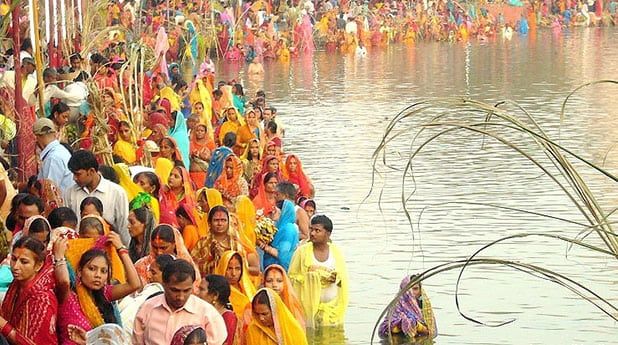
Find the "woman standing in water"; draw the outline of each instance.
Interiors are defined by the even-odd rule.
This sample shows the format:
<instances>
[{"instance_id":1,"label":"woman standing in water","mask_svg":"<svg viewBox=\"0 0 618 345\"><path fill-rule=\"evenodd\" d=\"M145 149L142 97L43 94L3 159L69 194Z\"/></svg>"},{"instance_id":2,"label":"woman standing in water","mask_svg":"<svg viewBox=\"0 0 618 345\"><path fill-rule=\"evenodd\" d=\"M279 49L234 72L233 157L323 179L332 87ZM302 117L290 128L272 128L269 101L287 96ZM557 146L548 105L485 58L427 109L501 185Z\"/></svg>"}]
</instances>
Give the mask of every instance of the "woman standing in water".
<instances>
[{"instance_id":1,"label":"woman standing in water","mask_svg":"<svg viewBox=\"0 0 618 345\"><path fill-rule=\"evenodd\" d=\"M420 282L407 289L410 281L417 278L414 274L413 276L404 278L400 285L400 290L406 290L393 308L391 313L385 317L379 328L379 336L382 338L387 338L391 335L402 335L411 338L426 336L433 338L437 335L437 328L430 300L423 289Z\"/></svg>"}]
</instances>

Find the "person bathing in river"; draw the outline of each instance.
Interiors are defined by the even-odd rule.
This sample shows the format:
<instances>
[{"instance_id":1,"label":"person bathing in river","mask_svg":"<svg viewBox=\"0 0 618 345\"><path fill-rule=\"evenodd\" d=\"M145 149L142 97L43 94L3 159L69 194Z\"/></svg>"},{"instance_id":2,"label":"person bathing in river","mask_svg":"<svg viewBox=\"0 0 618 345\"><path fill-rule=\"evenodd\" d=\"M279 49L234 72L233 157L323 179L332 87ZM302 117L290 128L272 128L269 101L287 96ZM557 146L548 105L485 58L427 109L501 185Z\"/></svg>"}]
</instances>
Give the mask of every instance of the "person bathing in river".
<instances>
[{"instance_id":1,"label":"person bathing in river","mask_svg":"<svg viewBox=\"0 0 618 345\"><path fill-rule=\"evenodd\" d=\"M413 286L402 295L389 316L387 315L379 327L379 336L382 338L387 338L391 335L395 336L400 335L411 338L420 337L427 337L434 338L437 334L437 328L433 312L430 301L423 289L421 282L413 285ZM404 278L399 286L401 290L407 289L410 281L418 277L414 274L413 276Z\"/></svg>"}]
</instances>

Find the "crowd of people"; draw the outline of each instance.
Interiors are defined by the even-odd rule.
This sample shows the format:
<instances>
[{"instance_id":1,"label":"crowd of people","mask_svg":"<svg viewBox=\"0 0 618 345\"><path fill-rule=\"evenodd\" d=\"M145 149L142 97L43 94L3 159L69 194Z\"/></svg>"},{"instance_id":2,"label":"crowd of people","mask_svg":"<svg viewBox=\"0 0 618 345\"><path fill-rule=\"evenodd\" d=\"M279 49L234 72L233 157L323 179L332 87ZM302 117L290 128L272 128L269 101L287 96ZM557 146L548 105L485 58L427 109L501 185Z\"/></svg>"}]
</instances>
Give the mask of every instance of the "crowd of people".
<instances>
[{"instance_id":1,"label":"crowd of people","mask_svg":"<svg viewBox=\"0 0 618 345\"><path fill-rule=\"evenodd\" d=\"M221 116L206 119L194 103L187 122L181 110L170 109L170 100L160 96L148 117L145 133L134 133L128 123L120 120L117 134L110 142L115 164L107 167L100 156L88 149L73 149L65 140L64 124L70 116L70 108L58 100L52 107L52 115L37 119L33 128L40 151L40 171L17 191L5 174L2 218L6 220L3 286L6 292L0 313L0 334L12 344L87 344L104 335L116 339L118 344L288 344L306 344L305 329L342 325L347 304L348 282L346 266L342 253L331 240L333 225L328 217L316 211L315 188L303 169L300 158L283 149L283 129L273 108L262 93L251 103L238 96L241 85L222 85L214 91L235 88L233 102L221 105ZM139 164L134 137L143 138L150 151L152 167Z\"/></svg>"}]
</instances>

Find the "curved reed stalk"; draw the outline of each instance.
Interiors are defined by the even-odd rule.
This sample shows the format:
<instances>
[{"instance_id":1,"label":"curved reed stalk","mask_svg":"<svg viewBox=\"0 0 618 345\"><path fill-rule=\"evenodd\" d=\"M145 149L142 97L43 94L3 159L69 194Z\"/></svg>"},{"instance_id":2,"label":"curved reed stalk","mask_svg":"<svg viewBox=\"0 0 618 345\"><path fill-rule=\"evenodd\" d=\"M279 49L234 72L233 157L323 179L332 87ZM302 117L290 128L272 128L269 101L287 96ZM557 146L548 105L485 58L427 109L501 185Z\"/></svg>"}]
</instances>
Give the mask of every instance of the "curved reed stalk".
<instances>
[{"instance_id":1,"label":"curved reed stalk","mask_svg":"<svg viewBox=\"0 0 618 345\"><path fill-rule=\"evenodd\" d=\"M467 267L474 265L503 265L548 280L568 289L595 306L613 319L618 320L616 307L588 288L568 277L539 266L493 258L475 258L483 251L507 240L531 236L536 236L555 239L569 243L569 248L575 245L618 259L618 237L608 219L616 210L607 213L601 206L583 178L574 166L573 161L579 162L614 181L618 181L618 177L550 138L530 113L516 102L506 100L492 105L466 98L450 97L422 101L412 104L395 116L387 126L381 142L372 155L373 164L372 187L367 197L371 195L377 175L381 174L377 167L379 161L387 168L401 173L400 199L406 216L412 227L412 218L406 204L417 190L413 171L415 158L438 139L446 135L465 133L480 134L483 149L487 140L491 140L517 153L535 166L563 192L583 217L585 222L574 221L546 214L503 206L481 203L466 203L520 212L562 221L584 227L583 231L574 239L559 235L538 232L511 235L488 243L465 260L454 261L430 268L408 284L408 290L413 285L436 274L455 269L460 269L456 285L456 307L461 316L470 321L489 326L500 326L514 321L510 320L490 325L474 319L463 313L459 304L459 284ZM412 131L416 131L411 140L403 169L396 167L387 160L387 149L392 142L405 142ZM530 142L534 143L546 159L540 159L533 155L529 147L511 139L513 135L526 138ZM563 102L561 112L562 122L568 100L573 94L584 87L604 83L618 84L616 80L602 80L582 85L570 93ZM378 324L384 316L389 317L393 306L407 289L398 293L381 315L372 335L373 342ZM595 233L604 243L604 248L583 242L590 233ZM506 105L514 106L524 117L519 116L501 108ZM413 191L406 195L406 184L410 179L414 185ZM430 136L417 143L420 137L428 131ZM428 119L422 115L432 114L439 113ZM411 119L418 120L410 124L405 121ZM418 226L425 207L419 215ZM383 191L380 191L380 204Z\"/></svg>"}]
</instances>

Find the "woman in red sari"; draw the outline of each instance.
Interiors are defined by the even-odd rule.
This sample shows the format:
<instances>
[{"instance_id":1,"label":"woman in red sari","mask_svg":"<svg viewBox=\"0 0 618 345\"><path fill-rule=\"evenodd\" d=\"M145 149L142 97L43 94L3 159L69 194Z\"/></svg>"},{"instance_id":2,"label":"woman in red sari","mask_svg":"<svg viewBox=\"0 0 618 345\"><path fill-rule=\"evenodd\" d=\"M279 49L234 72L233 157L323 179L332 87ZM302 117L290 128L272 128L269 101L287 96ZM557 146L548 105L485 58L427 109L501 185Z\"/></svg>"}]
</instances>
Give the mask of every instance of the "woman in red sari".
<instances>
[{"instance_id":1,"label":"woman in red sari","mask_svg":"<svg viewBox=\"0 0 618 345\"><path fill-rule=\"evenodd\" d=\"M26 345L58 344L58 339L56 333L56 322L58 307L58 303L54 290L55 285L54 274L54 264L45 260L46 252L44 244L37 240L29 237L23 237L16 242L10 257L10 264L14 279L9 288L2 304L0 316L0 333L13 344ZM62 261L55 264L62 265Z\"/></svg>"},{"instance_id":2,"label":"woman in red sari","mask_svg":"<svg viewBox=\"0 0 618 345\"><path fill-rule=\"evenodd\" d=\"M259 173L255 174L251 184L249 195L253 200L258 193L259 189L262 185L263 179L267 173L275 173L279 181L283 180L282 175L279 168L279 159L275 156L270 155L265 157L262 161L262 168Z\"/></svg>"},{"instance_id":3,"label":"woman in red sari","mask_svg":"<svg viewBox=\"0 0 618 345\"><path fill-rule=\"evenodd\" d=\"M265 216L269 216L274 210L276 206L276 186L279 181L282 181L278 177L276 173L269 172L264 176L262 185L259 188L257 195L252 200L253 203L257 212L260 213Z\"/></svg>"},{"instance_id":4,"label":"woman in red sari","mask_svg":"<svg viewBox=\"0 0 618 345\"><path fill-rule=\"evenodd\" d=\"M169 176L167 185L162 188L160 199L160 208L161 212L160 219L160 223L170 224L178 228L178 225L175 214L176 211L181 204L187 204L191 210L196 207L195 193L192 182L188 172L184 167L176 166L172 170Z\"/></svg>"},{"instance_id":5,"label":"woman in red sari","mask_svg":"<svg viewBox=\"0 0 618 345\"><path fill-rule=\"evenodd\" d=\"M292 183L297 187L298 193L298 197L303 196L311 199L314 195L314 189L309 178L305 174L303 170L301 160L295 155L291 154L286 157L284 172L284 176L288 181Z\"/></svg>"}]
</instances>

